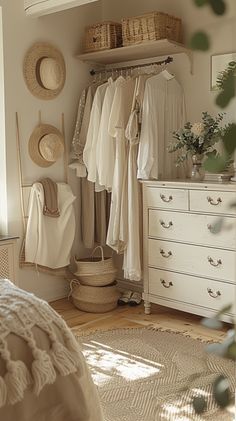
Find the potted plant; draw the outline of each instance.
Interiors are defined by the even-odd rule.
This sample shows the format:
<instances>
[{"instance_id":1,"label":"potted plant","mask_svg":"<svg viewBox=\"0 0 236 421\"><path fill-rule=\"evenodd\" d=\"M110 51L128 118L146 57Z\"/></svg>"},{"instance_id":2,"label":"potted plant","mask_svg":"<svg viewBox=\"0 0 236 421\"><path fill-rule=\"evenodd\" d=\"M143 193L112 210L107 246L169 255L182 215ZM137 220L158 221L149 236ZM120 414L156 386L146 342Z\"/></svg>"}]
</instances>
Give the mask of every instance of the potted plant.
<instances>
[{"instance_id":1,"label":"potted plant","mask_svg":"<svg viewBox=\"0 0 236 421\"><path fill-rule=\"evenodd\" d=\"M177 167L190 157L192 160L193 165L191 175L191 179L197 181L203 179L204 175L202 168L203 159L210 154L217 154L217 150L215 149L215 145L222 137L223 133L226 128L222 128L220 125L223 119L224 113L219 113L216 117L212 117L208 112L202 112L202 121L193 123L189 122L186 123L183 128L173 133L173 137L175 140L170 145L168 149L169 153L175 152L179 152L176 162Z\"/></svg>"}]
</instances>

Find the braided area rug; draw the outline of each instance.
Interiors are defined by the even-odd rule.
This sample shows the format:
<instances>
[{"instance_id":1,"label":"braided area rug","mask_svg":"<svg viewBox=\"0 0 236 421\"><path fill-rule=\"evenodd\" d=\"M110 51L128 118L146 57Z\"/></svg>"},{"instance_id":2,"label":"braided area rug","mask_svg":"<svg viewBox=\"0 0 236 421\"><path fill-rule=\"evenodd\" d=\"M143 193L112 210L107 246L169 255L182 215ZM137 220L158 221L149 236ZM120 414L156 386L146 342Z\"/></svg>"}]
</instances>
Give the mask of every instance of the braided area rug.
<instances>
[{"instance_id":1,"label":"braided area rug","mask_svg":"<svg viewBox=\"0 0 236 421\"><path fill-rule=\"evenodd\" d=\"M216 421L228 421L234 420L234 415L218 410L213 400L211 382L220 374L227 375L234 391L236 386L236 365L231 361L214 356L205 352L205 343L185 337L180 334L165 332L147 328L134 328L92 333L87 336L78 337L82 351L90 368L94 381L97 386L104 414L104 421L199 421L203 420ZM196 415L191 404L193 396L205 396L207 400L207 410L204 415Z\"/></svg>"}]
</instances>

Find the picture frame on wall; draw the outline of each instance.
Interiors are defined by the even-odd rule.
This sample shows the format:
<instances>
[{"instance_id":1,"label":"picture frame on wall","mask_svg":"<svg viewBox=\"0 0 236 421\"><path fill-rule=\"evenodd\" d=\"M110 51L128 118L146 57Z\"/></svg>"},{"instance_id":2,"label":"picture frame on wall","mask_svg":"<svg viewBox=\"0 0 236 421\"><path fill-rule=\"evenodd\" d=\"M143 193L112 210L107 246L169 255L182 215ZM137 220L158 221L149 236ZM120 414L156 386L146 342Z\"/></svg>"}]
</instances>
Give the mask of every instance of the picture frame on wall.
<instances>
[{"instance_id":1,"label":"picture frame on wall","mask_svg":"<svg viewBox=\"0 0 236 421\"><path fill-rule=\"evenodd\" d=\"M234 68L236 73L236 52L231 52L233 53L228 53L212 55L211 58L211 89L212 91L216 91L220 89L220 83L228 73L230 70L231 72Z\"/></svg>"}]
</instances>

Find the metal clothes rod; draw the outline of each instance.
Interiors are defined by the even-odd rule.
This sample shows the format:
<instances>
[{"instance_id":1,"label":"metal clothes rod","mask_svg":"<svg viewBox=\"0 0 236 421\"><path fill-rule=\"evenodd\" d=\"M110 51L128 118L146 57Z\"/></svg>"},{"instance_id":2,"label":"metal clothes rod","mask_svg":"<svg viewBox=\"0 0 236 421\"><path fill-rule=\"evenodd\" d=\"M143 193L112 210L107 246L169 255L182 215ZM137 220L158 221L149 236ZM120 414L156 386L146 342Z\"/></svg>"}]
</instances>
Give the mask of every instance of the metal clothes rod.
<instances>
[{"instance_id":1,"label":"metal clothes rod","mask_svg":"<svg viewBox=\"0 0 236 421\"><path fill-rule=\"evenodd\" d=\"M96 70L92 69L90 72L91 76L93 76L97 74L106 73L104 72L111 73L115 71L120 71L125 70L138 68L151 66L154 65L159 65L168 64L172 62L173 62L173 57L168 56L165 60L149 63L137 65L128 65L123 67L111 68L106 69L106 68Z\"/></svg>"}]
</instances>

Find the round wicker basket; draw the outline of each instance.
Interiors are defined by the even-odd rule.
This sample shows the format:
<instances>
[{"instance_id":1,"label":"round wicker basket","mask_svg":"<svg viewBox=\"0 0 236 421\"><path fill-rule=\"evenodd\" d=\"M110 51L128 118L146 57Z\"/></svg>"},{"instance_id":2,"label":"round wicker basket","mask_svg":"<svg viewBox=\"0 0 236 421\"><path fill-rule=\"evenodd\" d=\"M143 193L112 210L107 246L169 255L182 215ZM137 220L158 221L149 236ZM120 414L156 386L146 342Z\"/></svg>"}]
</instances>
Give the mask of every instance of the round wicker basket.
<instances>
[{"instance_id":1,"label":"round wicker basket","mask_svg":"<svg viewBox=\"0 0 236 421\"><path fill-rule=\"evenodd\" d=\"M79 280L83 285L96 286L103 286L111 284L115 279L117 272L117 270L114 265L113 259L109 257L109 258L104 257L103 247L99 246L94 249L90 258L79 259L79 260L74 259L77 269L74 274ZM94 258L94 254L97 249L101 249L101 258L95 257Z\"/></svg>"},{"instance_id":2,"label":"round wicker basket","mask_svg":"<svg viewBox=\"0 0 236 421\"><path fill-rule=\"evenodd\" d=\"M78 309L86 312L97 313L102 313L110 311L117 307L117 301L120 296L120 294L117 289L116 282L108 286L97 287L78 284L73 286L72 299L74 304Z\"/></svg>"}]
</instances>

